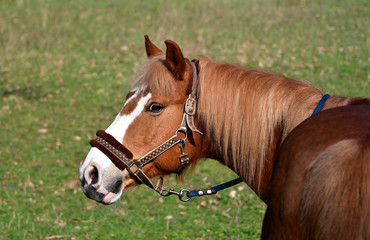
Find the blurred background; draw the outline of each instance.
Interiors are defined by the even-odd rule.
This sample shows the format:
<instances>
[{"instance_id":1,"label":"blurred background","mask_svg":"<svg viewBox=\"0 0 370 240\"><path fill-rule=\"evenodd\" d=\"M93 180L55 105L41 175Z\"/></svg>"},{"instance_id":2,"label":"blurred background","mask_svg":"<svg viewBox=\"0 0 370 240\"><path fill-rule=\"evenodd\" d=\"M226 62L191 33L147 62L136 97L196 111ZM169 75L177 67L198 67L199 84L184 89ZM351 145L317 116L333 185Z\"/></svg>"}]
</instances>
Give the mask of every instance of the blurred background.
<instances>
[{"instance_id":1,"label":"blurred background","mask_svg":"<svg viewBox=\"0 0 370 240\"><path fill-rule=\"evenodd\" d=\"M370 97L369 52L369 18L370 6L367 0L318 1L292 0L248 0L244 1L226 0L209 1L205 0L190 1L172 0L147 1L125 0L94 1L90 0L0 0L0 239L259 239L265 206L244 183L216 195L200 198L184 203L175 198L162 198L143 185L131 190L114 206L104 206L86 198L81 191L77 175L79 164L90 148L88 141L93 138L97 129L105 129L112 121L121 108L135 73L146 58L143 35L147 34L158 47L165 49L164 41L170 39L178 43L187 57L194 58L203 53L218 61L231 62L263 68L315 84L331 95L361 96ZM168 179L167 186L193 188L204 188L236 177L231 171L211 159L203 162L179 184L173 175Z\"/></svg>"}]
</instances>

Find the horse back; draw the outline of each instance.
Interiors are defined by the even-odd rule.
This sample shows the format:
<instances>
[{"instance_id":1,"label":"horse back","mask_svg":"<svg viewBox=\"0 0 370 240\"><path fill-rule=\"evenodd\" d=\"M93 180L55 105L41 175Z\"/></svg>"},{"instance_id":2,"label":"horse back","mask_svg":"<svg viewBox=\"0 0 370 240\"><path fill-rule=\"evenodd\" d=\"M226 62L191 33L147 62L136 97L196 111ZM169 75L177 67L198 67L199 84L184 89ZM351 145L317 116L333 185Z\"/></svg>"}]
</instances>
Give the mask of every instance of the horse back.
<instances>
[{"instance_id":1,"label":"horse back","mask_svg":"<svg viewBox=\"0 0 370 240\"><path fill-rule=\"evenodd\" d=\"M296 127L286 139L282 146L274 169L274 173L270 191L271 194L267 203L268 207L265 217L262 237L268 239L370 239L370 120L370 106L347 106L327 110L309 118Z\"/></svg>"}]
</instances>

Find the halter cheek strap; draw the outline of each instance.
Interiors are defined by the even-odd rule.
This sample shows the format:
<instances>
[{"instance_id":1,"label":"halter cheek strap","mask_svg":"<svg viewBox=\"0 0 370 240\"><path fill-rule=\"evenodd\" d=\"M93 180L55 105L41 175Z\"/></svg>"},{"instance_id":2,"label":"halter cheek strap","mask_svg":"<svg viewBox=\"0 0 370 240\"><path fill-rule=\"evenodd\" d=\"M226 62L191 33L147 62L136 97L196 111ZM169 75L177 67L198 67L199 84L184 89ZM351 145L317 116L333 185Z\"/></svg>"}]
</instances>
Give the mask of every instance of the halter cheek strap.
<instances>
[{"instance_id":1,"label":"halter cheek strap","mask_svg":"<svg viewBox=\"0 0 370 240\"><path fill-rule=\"evenodd\" d=\"M190 73L189 84L188 89L192 89L191 90L190 94L188 94L188 98L186 101L184 109L184 113L182 122L180 126L180 128L184 128L181 130L184 131L186 127L189 127L191 131L195 132L202 135L203 133L196 128L194 123L194 119L193 119L196 113L197 107L197 101L196 97L197 97L196 93L198 86L199 81L198 80L198 70L197 63L198 65L198 60L191 61L191 63L186 57L185 61L189 66L190 70L191 69Z\"/></svg>"}]
</instances>

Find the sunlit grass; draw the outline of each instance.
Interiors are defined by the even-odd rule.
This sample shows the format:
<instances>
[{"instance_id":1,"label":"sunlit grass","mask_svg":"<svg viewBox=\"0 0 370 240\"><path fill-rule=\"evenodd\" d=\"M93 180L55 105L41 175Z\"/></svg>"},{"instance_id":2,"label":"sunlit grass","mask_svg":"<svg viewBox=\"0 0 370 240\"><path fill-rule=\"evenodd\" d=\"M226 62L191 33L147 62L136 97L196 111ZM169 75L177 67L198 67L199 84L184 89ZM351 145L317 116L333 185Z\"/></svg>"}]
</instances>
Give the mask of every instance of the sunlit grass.
<instances>
[{"instance_id":1,"label":"sunlit grass","mask_svg":"<svg viewBox=\"0 0 370 240\"><path fill-rule=\"evenodd\" d=\"M163 40L171 39L179 43L187 57L194 58L203 53L217 60L261 67L314 83L332 95L369 96L368 42L369 34L368 22L369 4L365 1L256 1L153 1L91 1L1 0L0 5L0 138L0 239L45 239L49 238L78 239L259 239L265 206L246 185L241 185L225 191L218 196L199 198L185 204L174 198L161 198L144 186L129 191L115 206L104 206L87 199L81 191L77 178L79 162L89 150L88 141L98 129L106 128L123 105L124 97L129 90L132 77L145 58L143 35L148 34L159 47L164 48ZM235 175L228 169L211 160L203 163L180 184L172 176L166 184L174 187L200 188L232 179Z\"/></svg>"}]
</instances>

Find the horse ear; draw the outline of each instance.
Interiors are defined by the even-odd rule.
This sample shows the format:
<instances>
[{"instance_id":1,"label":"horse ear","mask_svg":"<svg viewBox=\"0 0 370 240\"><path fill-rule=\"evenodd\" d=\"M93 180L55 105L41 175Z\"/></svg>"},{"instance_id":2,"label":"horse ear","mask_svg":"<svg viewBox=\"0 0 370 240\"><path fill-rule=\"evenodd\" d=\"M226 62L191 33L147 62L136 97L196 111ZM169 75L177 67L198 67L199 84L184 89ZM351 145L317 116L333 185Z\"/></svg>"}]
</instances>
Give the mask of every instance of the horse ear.
<instances>
[{"instance_id":1,"label":"horse ear","mask_svg":"<svg viewBox=\"0 0 370 240\"><path fill-rule=\"evenodd\" d=\"M166 40L165 43L167 47L166 54L166 61L171 72L174 74L175 78L182 80L184 77L185 71L186 69L185 60L183 56L182 52L178 45L174 42L170 40Z\"/></svg>"},{"instance_id":2,"label":"horse ear","mask_svg":"<svg viewBox=\"0 0 370 240\"><path fill-rule=\"evenodd\" d=\"M163 54L162 50L161 50L151 42L148 36L148 35L143 36L145 37L145 44L146 52L149 59L150 57L159 55Z\"/></svg>"}]
</instances>

